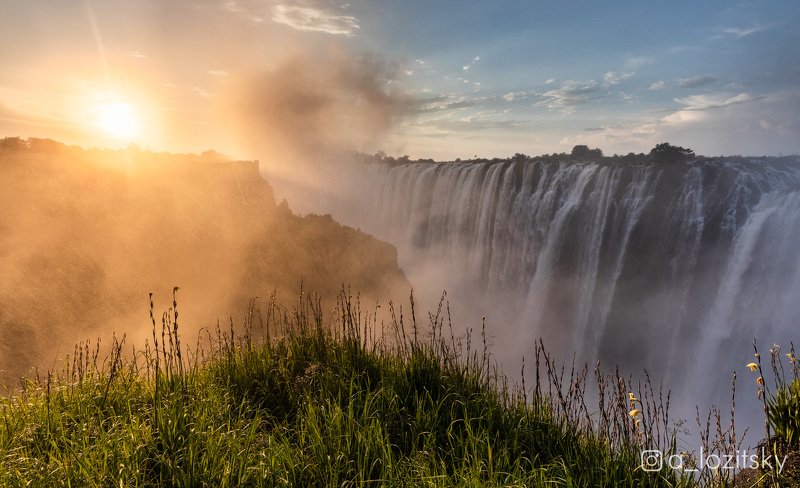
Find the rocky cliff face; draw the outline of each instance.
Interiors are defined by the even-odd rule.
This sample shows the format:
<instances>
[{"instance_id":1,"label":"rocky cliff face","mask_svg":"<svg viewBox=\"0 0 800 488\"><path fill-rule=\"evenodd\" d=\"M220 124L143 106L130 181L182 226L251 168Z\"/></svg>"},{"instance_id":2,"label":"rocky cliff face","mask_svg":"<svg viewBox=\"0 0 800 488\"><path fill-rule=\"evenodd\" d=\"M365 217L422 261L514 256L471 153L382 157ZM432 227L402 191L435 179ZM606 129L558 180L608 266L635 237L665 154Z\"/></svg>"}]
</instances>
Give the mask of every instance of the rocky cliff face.
<instances>
[{"instance_id":1,"label":"rocky cliff face","mask_svg":"<svg viewBox=\"0 0 800 488\"><path fill-rule=\"evenodd\" d=\"M320 294L331 305L342 285L349 285L373 302L396 292L407 293L410 286L398 268L395 248L359 231L339 224L329 216L294 216L286 203L276 204L270 185L260 177L257 161L223 162L215 154L202 156L155 154L133 149L118 151L85 150L54 144L32 143L0 151L0 324L0 381L10 383L34 366L51 369L79 340L126 332L131 342L141 345L150 334L148 293L153 292L157 311L171 306L173 286L180 286L179 301L184 333L213 327L246 310L249 299L268 296L274 291L284 299L296 297L301 287Z\"/></svg>"}]
</instances>

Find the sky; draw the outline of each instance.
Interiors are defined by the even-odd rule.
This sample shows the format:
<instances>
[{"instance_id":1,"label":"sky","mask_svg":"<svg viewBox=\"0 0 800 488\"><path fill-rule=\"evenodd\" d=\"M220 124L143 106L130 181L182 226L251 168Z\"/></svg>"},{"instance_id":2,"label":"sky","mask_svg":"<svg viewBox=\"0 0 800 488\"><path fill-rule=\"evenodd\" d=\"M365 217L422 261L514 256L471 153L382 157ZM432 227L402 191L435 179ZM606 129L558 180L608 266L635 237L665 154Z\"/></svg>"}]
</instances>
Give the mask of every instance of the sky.
<instances>
[{"instance_id":1,"label":"sky","mask_svg":"<svg viewBox=\"0 0 800 488\"><path fill-rule=\"evenodd\" d=\"M775 155L800 153L800 4L796 0L618 1L539 0L496 1L276 0L0 0L0 136L47 137L83 146L122 147L132 143L154 150L197 152L213 149L247 159L260 157L258 140L272 140L272 133L292 131L298 140L326 130L326 141L340 138L358 150L423 158L446 159L568 152L578 143L602 149L606 155L646 152L661 141L683 146L705 155ZM263 95L262 85L278 92ZM259 116L273 120L261 125Z\"/></svg>"}]
</instances>

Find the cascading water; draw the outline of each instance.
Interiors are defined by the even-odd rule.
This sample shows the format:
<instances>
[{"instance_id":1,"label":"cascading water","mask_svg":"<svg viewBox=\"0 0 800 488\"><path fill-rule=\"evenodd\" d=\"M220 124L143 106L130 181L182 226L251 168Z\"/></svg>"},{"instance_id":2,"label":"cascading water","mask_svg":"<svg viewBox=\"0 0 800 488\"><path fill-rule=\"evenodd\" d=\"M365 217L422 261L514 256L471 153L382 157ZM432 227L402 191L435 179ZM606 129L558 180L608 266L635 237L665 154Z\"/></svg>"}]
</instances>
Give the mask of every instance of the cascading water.
<instances>
[{"instance_id":1,"label":"cascading water","mask_svg":"<svg viewBox=\"0 0 800 488\"><path fill-rule=\"evenodd\" d=\"M722 403L729 393L729 377L751 359L753 337L765 347L798 339L800 316L800 160L717 158L677 164L552 162L543 159L450 163L411 163L381 166L376 172L382 182L379 193L380 223L375 233L398 246L401 263L413 283L431 282L429 290L447 289L453 299L482 314L492 323L496 355L513 361L529 351L538 336L559 353L576 355L591 364L596 360L633 372L647 369L686 399L690 407L711 398Z\"/></svg>"}]
</instances>

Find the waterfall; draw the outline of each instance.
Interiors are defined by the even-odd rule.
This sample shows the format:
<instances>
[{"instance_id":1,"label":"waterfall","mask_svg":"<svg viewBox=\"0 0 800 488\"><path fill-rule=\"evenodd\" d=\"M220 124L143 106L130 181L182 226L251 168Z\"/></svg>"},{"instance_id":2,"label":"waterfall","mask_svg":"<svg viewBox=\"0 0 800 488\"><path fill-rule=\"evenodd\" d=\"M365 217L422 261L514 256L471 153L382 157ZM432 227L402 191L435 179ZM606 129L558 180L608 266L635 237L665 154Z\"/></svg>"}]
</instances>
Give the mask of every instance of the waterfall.
<instances>
[{"instance_id":1,"label":"waterfall","mask_svg":"<svg viewBox=\"0 0 800 488\"><path fill-rule=\"evenodd\" d=\"M535 337L542 337L560 353L577 355L591 364L598 360L630 370L658 372L676 390L702 387L727 391L730 374L752 358L752 340L757 337L765 351L773 344L797 339L800 310L800 161L781 159L712 158L684 164L557 162L543 159L380 165L377 208L381 220L375 233L397 245L401 263L413 284L429 280L495 322L494 333L505 357L525 355Z\"/></svg>"}]
</instances>

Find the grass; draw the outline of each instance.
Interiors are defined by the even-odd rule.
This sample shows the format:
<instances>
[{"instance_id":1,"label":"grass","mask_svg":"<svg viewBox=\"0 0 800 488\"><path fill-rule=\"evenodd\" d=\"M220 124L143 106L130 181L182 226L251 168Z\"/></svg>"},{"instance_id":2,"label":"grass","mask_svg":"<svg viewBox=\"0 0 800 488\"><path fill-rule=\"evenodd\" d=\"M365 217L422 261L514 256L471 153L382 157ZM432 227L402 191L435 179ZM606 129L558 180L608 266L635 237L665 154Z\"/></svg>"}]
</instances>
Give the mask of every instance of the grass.
<instances>
[{"instance_id":1,"label":"grass","mask_svg":"<svg viewBox=\"0 0 800 488\"><path fill-rule=\"evenodd\" d=\"M676 454L675 430L669 425L669 397L646 381L641 384L595 369L558 367L539 342L535 347L534 384L513 389L493 366L482 330L480 342L453 334L445 301L424 327L418 327L412 296L410 319L390 303L391 323L377 324L373 314L361 310L359 300L343 291L331 315L324 315L319 300L303 294L292 311L271 300L261 309L252 304L245 324L208 330L192 349L181 343L177 302L157 321L151 302L152 338L140 351L115 338L107 358L102 360L99 345L79 344L62 372L23 382L17 395L2 400L0 420L0 486L571 486L732 486L729 479L709 474L699 480L667 469L649 473L641 468L640 451L648 448ZM587 405L589 383L597 387L597 405Z\"/></svg>"}]
</instances>

